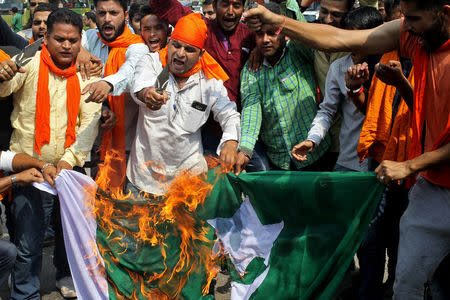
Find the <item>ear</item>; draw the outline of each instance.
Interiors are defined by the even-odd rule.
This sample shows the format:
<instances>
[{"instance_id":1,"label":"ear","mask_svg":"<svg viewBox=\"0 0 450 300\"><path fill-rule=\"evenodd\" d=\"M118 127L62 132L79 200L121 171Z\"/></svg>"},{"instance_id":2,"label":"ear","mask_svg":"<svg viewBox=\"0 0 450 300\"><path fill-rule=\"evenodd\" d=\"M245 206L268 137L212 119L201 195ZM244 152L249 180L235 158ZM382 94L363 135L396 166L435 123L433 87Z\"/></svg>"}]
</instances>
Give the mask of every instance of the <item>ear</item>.
<instances>
[{"instance_id":1,"label":"ear","mask_svg":"<svg viewBox=\"0 0 450 300\"><path fill-rule=\"evenodd\" d=\"M47 30L44 34L43 41L44 45L46 45L47 47L48 41L48 34Z\"/></svg>"},{"instance_id":2,"label":"ear","mask_svg":"<svg viewBox=\"0 0 450 300\"><path fill-rule=\"evenodd\" d=\"M450 26L450 5L444 5L441 10L442 16L442 18L446 24L444 25L449 26Z\"/></svg>"},{"instance_id":3,"label":"ear","mask_svg":"<svg viewBox=\"0 0 450 300\"><path fill-rule=\"evenodd\" d=\"M125 11L124 14L126 23L127 22L129 21L129 15L128 11Z\"/></svg>"}]
</instances>

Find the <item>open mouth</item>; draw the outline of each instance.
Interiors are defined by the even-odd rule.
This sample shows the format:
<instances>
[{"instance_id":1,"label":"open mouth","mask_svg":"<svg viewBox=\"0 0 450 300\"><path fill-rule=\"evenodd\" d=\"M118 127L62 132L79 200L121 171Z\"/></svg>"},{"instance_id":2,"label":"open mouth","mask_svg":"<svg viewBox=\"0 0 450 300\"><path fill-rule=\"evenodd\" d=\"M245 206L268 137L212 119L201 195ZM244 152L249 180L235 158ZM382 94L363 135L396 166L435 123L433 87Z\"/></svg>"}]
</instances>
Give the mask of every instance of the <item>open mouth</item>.
<instances>
[{"instance_id":1,"label":"open mouth","mask_svg":"<svg viewBox=\"0 0 450 300\"><path fill-rule=\"evenodd\" d=\"M105 25L102 30L105 35L111 35L113 34L115 29L114 28L113 26L109 25Z\"/></svg>"},{"instance_id":2,"label":"open mouth","mask_svg":"<svg viewBox=\"0 0 450 300\"><path fill-rule=\"evenodd\" d=\"M230 27L234 27L236 23L236 18L226 18L224 17L223 19L223 23L225 27L230 28Z\"/></svg>"},{"instance_id":3,"label":"open mouth","mask_svg":"<svg viewBox=\"0 0 450 300\"><path fill-rule=\"evenodd\" d=\"M153 49L155 47L159 47L160 43L160 39L155 39L151 40L148 40L149 47L150 45Z\"/></svg>"},{"instance_id":4,"label":"open mouth","mask_svg":"<svg viewBox=\"0 0 450 300\"><path fill-rule=\"evenodd\" d=\"M174 58L173 61L173 65L178 68L182 68L184 66L184 62L178 59Z\"/></svg>"}]
</instances>

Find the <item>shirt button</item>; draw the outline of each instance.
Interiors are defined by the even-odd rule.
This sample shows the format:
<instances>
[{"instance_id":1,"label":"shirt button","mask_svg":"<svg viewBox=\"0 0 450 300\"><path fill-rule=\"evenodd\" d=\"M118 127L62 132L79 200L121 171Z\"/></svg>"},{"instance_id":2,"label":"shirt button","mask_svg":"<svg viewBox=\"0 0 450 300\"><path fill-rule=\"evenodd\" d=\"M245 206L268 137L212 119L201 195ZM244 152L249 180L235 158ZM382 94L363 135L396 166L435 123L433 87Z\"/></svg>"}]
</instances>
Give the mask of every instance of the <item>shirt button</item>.
<instances>
[{"instance_id":1,"label":"shirt button","mask_svg":"<svg viewBox=\"0 0 450 300\"><path fill-rule=\"evenodd\" d=\"M228 54L231 54L231 51L228 51Z\"/></svg>"}]
</instances>

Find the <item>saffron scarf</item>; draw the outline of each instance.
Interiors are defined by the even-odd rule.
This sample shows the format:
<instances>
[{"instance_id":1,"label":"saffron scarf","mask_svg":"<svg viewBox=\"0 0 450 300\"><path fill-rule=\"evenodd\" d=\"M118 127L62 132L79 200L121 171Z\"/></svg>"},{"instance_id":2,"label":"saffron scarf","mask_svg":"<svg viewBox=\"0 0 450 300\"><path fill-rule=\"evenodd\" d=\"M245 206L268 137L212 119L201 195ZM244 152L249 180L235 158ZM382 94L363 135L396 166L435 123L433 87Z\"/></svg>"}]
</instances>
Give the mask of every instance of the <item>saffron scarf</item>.
<instances>
[{"instance_id":1,"label":"saffron scarf","mask_svg":"<svg viewBox=\"0 0 450 300\"><path fill-rule=\"evenodd\" d=\"M4 51L0 49L0 62L4 61L5 60L11 59L11 57L6 53Z\"/></svg>"},{"instance_id":2,"label":"saffron scarf","mask_svg":"<svg viewBox=\"0 0 450 300\"><path fill-rule=\"evenodd\" d=\"M367 103L366 115L363 126L361 130L357 152L361 162L362 161L369 156L373 158L380 163L390 136L390 130L392 119L392 105L396 90L394 86L386 84L376 76L373 76L369 92L369 97ZM387 64L392 60L399 61L399 56L397 51L392 51L383 55L379 62L382 63Z\"/></svg>"},{"instance_id":3,"label":"saffron scarf","mask_svg":"<svg viewBox=\"0 0 450 300\"><path fill-rule=\"evenodd\" d=\"M207 26L200 13L192 13L179 19L170 38L190 45L202 50L204 50L204 45L207 38ZM176 76L185 77L189 77L192 75L197 73L202 70L208 79L215 78L224 82L229 79L228 75L212 56L205 50L203 54L198 61L190 70L183 74ZM167 46L163 49L159 51L158 50L163 67L167 64L167 56L168 48Z\"/></svg>"},{"instance_id":4,"label":"saffron scarf","mask_svg":"<svg viewBox=\"0 0 450 300\"><path fill-rule=\"evenodd\" d=\"M35 129L35 140L34 149L41 156L41 146L50 142L50 105L49 82L49 71L55 74L66 78L67 110L67 122L65 148L73 144L76 139L76 133L75 129L78 115L81 95L81 90L79 80L76 74L76 68L73 61L70 67L64 70L59 69L54 63L49 54L47 47L43 44L40 56L40 62L36 98Z\"/></svg>"},{"instance_id":5,"label":"saffron scarf","mask_svg":"<svg viewBox=\"0 0 450 300\"><path fill-rule=\"evenodd\" d=\"M33 43L34 43L35 39L34 41L34 37L31 37L29 41L29 45Z\"/></svg>"},{"instance_id":6,"label":"saffron scarf","mask_svg":"<svg viewBox=\"0 0 450 300\"><path fill-rule=\"evenodd\" d=\"M414 63L415 74L414 102L413 131L412 143L409 158L410 160L422 154L421 142L423 133L423 128L425 117L425 111L424 107L426 83L427 82L428 66L430 57L430 53L425 50L421 47L418 47L415 54ZM444 131L440 137L438 138L433 146L432 151L450 142L450 118L449 118ZM436 51L450 51L450 40L449 40Z\"/></svg>"},{"instance_id":7,"label":"saffron scarf","mask_svg":"<svg viewBox=\"0 0 450 300\"><path fill-rule=\"evenodd\" d=\"M109 95L108 98L111 110L117 115L117 122L113 129L105 132L103 136L101 148L101 156L104 160L108 151L112 150L119 157L113 167L113 171L116 176L112 176L111 181L111 186L117 187L121 186L125 177L126 168L125 139L125 95L123 94L118 96L113 96ZM125 55L128 47L133 44L144 43L143 39L138 35L132 33L128 26L125 26L124 32L113 41L110 42L106 41L97 33L104 44L111 48L108 57L104 70L104 77L115 74L120 68L126 59Z\"/></svg>"},{"instance_id":8,"label":"saffron scarf","mask_svg":"<svg viewBox=\"0 0 450 300\"><path fill-rule=\"evenodd\" d=\"M414 59L415 76L414 103L414 108L412 124L412 140L408 159L412 159L422 154L422 144L423 130L425 118L425 110L424 105L425 101L433 101L425 97L425 92L427 80L429 62L431 54L421 47L417 47ZM429 180L440 185L450 188L450 177L447 175L450 168L447 164L439 167L428 170L424 172L424 176ZM448 118L444 131L434 143L432 147L431 151L450 143L450 118ZM436 52L450 51L450 40L447 40Z\"/></svg>"}]
</instances>

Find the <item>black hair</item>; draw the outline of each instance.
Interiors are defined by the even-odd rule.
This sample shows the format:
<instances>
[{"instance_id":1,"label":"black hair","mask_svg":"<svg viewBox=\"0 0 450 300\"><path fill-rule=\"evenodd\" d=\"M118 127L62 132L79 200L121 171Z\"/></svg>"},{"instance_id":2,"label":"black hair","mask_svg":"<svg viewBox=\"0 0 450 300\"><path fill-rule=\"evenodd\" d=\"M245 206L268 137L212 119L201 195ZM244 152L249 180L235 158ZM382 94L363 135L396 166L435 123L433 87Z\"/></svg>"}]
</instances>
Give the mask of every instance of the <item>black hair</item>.
<instances>
[{"instance_id":1,"label":"black hair","mask_svg":"<svg viewBox=\"0 0 450 300\"><path fill-rule=\"evenodd\" d=\"M128 5L129 1L127 0L94 0L94 4L97 9L98 2L107 1L114 1L119 3L122 8L123 8L124 12L128 10Z\"/></svg>"},{"instance_id":2,"label":"black hair","mask_svg":"<svg viewBox=\"0 0 450 300\"><path fill-rule=\"evenodd\" d=\"M140 16L139 18L139 20L141 16L142 16L140 12L141 10L141 6L143 6L139 4L135 2L133 3L132 3L129 9L129 17L130 23L133 20L135 16Z\"/></svg>"},{"instance_id":3,"label":"black hair","mask_svg":"<svg viewBox=\"0 0 450 300\"><path fill-rule=\"evenodd\" d=\"M146 5L142 5L139 12L141 16L141 21L142 19L142 18L148 15L154 15L154 13L151 8L147 3ZM166 28L167 31L169 27L169 23L166 21L162 19L160 19L161 22Z\"/></svg>"},{"instance_id":4,"label":"black hair","mask_svg":"<svg viewBox=\"0 0 450 300\"><path fill-rule=\"evenodd\" d=\"M47 20L47 34L50 34L52 32L54 24L58 23L67 24L73 25L73 26L78 28L79 30L80 36L82 31L83 27L81 16L75 12L67 8L59 8L50 13Z\"/></svg>"},{"instance_id":5,"label":"black hair","mask_svg":"<svg viewBox=\"0 0 450 300\"><path fill-rule=\"evenodd\" d=\"M379 0L380 3L381 1L384 5L384 7L386 15L386 19L389 20L392 18L393 11L400 6L400 0Z\"/></svg>"},{"instance_id":6,"label":"black hair","mask_svg":"<svg viewBox=\"0 0 450 300\"><path fill-rule=\"evenodd\" d=\"M415 3L416 7L421 10L428 10L439 9L443 6L446 5L450 5L450 0L401 0L401 1L409 3Z\"/></svg>"},{"instance_id":7,"label":"black hair","mask_svg":"<svg viewBox=\"0 0 450 300\"><path fill-rule=\"evenodd\" d=\"M94 22L95 24L96 20L96 14L94 12L90 11L85 13L86 18Z\"/></svg>"},{"instance_id":8,"label":"black hair","mask_svg":"<svg viewBox=\"0 0 450 300\"><path fill-rule=\"evenodd\" d=\"M382 24L383 24L383 18L380 12L376 8L367 6L363 6L348 12L341 20L341 26L342 28L351 30L356 29L361 30L374 28Z\"/></svg>"},{"instance_id":9,"label":"black hair","mask_svg":"<svg viewBox=\"0 0 450 300\"><path fill-rule=\"evenodd\" d=\"M57 8L54 4L46 3L42 3L38 5L34 11L34 14L37 12L43 11L47 11L52 12ZM33 16L34 19L34 15Z\"/></svg>"},{"instance_id":10,"label":"black hair","mask_svg":"<svg viewBox=\"0 0 450 300\"><path fill-rule=\"evenodd\" d=\"M11 10L14 14L18 12L18 8L16 7L12 7Z\"/></svg>"},{"instance_id":11,"label":"black hair","mask_svg":"<svg viewBox=\"0 0 450 300\"><path fill-rule=\"evenodd\" d=\"M347 7L346 5L347 11L351 11L354 7L356 0L347 0Z\"/></svg>"},{"instance_id":12,"label":"black hair","mask_svg":"<svg viewBox=\"0 0 450 300\"><path fill-rule=\"evenodd\" d=\"M214 0L205 0L202 4L202 6L206 6L212 4L213 4Z\"/></svg>"},{"instance_id":13,"label":"black hair","mask_svg":"<svg viewBox=\"0 0 450 300\"><path fill-rule=\"evenodd\" d=\"M264 3L263 6L270 11L276 14L281 14L281 9L279 4L275 2L267 2L269 3Z\"/></svg>"}]
</instances>

